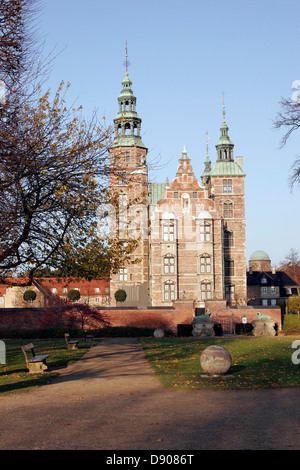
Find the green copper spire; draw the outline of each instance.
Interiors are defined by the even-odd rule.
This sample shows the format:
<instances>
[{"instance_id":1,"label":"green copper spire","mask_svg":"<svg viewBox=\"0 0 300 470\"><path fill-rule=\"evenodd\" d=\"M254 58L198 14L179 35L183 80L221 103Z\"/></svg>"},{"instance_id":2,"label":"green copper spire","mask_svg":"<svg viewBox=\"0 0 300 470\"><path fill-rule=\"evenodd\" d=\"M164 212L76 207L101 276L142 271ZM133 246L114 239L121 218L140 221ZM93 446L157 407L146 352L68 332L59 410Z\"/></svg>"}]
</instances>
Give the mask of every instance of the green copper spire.
<instances>
[{"instance_id":1,"label":"green copper spire","mask_svg":"<svg viewBox=\"0 0 300 470\"><path fill-rule=\"evenodd\" d=\"M220 128L221 134L218 142L216 145L217 155L217 159L210 172L210 176L238 176L245 175L241 167L234 161L233 152L234 145L231 141L228 134L229 127L227 126L225 113L224 94L223 97L223 120L222 124Z\"/></svg>"},{"instance_id":2,"label":"green copper spire","mask_svg":"<svg viewBox=\"0 0 300 470\"><path fill-rule=\"evenodd\" d=\"M126 58L125 62L126 68L125 76L122 82L122 89L118 99L118 104L119 110L117 115L114 120L115 132L115 138L111 147L126 146L134 146L146 148L140 136L141 126L142 121L136 111L136 98L132 90L132 82L129 77L128 71L127 46L126 42Z\"/></svg>"},{"instance_id":3,"label":"green copper spire","mask_svg":"<svg viewBox=\"0 0 300 470\"><path fill-rule=\"evenodd\" d=\"M229 128L226 123L226 119L225 115L226 115L224 99L224 93L223 95L223 100L222 98L223 106L223 120L222 124L220 128L221 134L218 143L216 144L217 154L217 160L220 161L234 161L233 158L233 151L234 145L231 141L228 134Z\"/></svg>"}]
</instances>

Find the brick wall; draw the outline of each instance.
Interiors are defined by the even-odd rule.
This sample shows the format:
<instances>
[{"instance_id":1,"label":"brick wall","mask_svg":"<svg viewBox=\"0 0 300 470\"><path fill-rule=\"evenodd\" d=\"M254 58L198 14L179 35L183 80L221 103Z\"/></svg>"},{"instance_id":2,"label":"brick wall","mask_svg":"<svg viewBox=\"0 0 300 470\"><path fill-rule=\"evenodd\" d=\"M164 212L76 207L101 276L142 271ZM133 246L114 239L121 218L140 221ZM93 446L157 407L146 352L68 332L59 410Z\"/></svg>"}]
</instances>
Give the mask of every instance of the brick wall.
<instances>
[{"instance_id":1,"label":"brick wall","mask_svg":"<svg viewBox=\"0 0 300 470\"><path fill-rule=\"evenodd\" d=\"M128 326L158 328L168 329L176 333L177 331L177 324L186 323L191 323L194 315L194 307L192 302L186 302L176 302L174 307L164 308L102 308L95 309L101 316L105 323L103 326ZM0 309L0 328L44 328L61 326L72 327L80 327L80 321L79 316L74 317L74 312L70 312L57 308L43 308L37 309L33 308L31 309ZM96 320L91 318L85 325L91 328L99 328L101 325Z\"/></svg>"},{"instance_id":2,"label":"brick wall","mask_svg":"<svg viewBox=\"0 0 300 470\"><path fill-rule=\"evenodd\" d=\"M194 303L189 301L178 301L171 307L127 308L99 308L95 309L99 314L103 322L101 326L130 326L168 329L176 333L178 324L184 324L192 322L194 315ZM0 309L0 328L43 328L64 326L69 327L76 327L80 328L80 317L72 312L57 308L30 308L28 309ZM226 302L209 302L207 309L212 313L211 318L216 321L217 317L230 317L234 316L234 323L241 323L241 318L245 315L249 324L256 318L258 311L264 314L270 315L274 321L278 324L280 331L282 327L281 320L281 312L280 308L266 308L262 307L252 308L236 308L226 309ZM98 320L89 316L89 320L84 325L93 328L99 328L101 325Z\"/></svg>"}]
</instances>

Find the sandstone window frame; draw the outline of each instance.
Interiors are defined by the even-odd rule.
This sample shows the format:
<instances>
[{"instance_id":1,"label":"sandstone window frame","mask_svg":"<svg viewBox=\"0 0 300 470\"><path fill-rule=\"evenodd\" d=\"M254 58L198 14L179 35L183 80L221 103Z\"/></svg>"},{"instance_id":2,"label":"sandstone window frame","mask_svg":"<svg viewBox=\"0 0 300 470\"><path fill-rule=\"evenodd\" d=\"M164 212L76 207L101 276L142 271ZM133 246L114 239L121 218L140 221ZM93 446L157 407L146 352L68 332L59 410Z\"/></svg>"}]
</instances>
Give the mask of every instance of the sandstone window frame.
<instances>
[{"instance_id":1,"label":"sandstone window frame","mask_svg":"<svg viewBox=\"0 0 300 470\"><path fill-rule=\"evenodd\" d=\"M127 268L120 268L119 271L119 280L120 282L124 282L124 281L126 282L128 278L128 272Z\"/></svg>"},{"instance_id":2,"label":"sandstone window frame","mask_svg":"<svg viewBox=\"0 0 300 470\"><path fill-rule=\"evenodd\" d=\"M207 220L204 220L200 222L198 227L199 237L200 242L211 242L212 240L212 223Z\"/></svg>"},{"instance_id":3,"label":"sandstone window frame","mask_svg":"<svg viewBox=\"0 0 300 470\"><path fill-rule=\"evenodd\" d=\"M223 179L223 193L226 194L231 194L232 192L232 179Z\"/></svg>"},{"instance_id":4,"label":"sandstone window frame","mask_svg":"<svg viewBox=\"0 0 300 470\"><path fill-rule=\"evenodd\" d=\"M226 284L225 287L225 299L229 301L234 301L235 297L235 285L233 284Z\"/></svg>"},{"instance_id":5,"label":"sandstone window frame","mask_svg":"<svg viewBox=\"0 0 300 470\"><path fill-rule=\"evenodd\" d=\"M176 293L175 282L171 280L167 280L169 281L164 282L163 287L163 297L164 301L171 301L176 300Z\"/></svg>"},{"instance_id":6,"label":"sandstone window frame","mask_svg":"<svg viewBox=\"0 0 300 470\"><path fill-rule=\"evenodd\" d=\"M212 285L211 281L207 280L203 280L200 284L200 288L201 300L203 301L212 299Z\"/></svg>"},{"instance_id":7,"label":"sandstone window frame","mask_svg":"<svg viewBox=\"0 0 300 470\"><path fill-rule=\"evenodd\" d=\"M175 256L171 254L168 254L163 257L163 274L175 274Z\"/></svg>"},{"instance_id":8,"label":"sandstone window frame","mask_svg":"<svg viewBox=\"0 0 300 470\"><path fill-rule=\"evenodd\" d=\"M225 201L223 204L223 217L226 218L233 218L234 209L234 205L232 201Z\"/></svg>"},{"instance_id":9,"label":"sandstone window frame","mask_svg":"<svg viewBox=\"0 0 300 470\"><path fill-rule=\"evenodd\" d=\"M200 268L200 274L211 274L212 272L212 260L211 255L207 253L202 253L199 258Z\"/></svg>"},{"instance_id":10,"label":"sandstone window frame","mask_svg":"<svg viewBox=\"0 0 300 470\"><path fill-rule=\"evenodd\" d=\"M162 225L162 237L164 242L174 242L175 240L175 223L170 221L164 221Z\"/></svg>"}]
</instances>

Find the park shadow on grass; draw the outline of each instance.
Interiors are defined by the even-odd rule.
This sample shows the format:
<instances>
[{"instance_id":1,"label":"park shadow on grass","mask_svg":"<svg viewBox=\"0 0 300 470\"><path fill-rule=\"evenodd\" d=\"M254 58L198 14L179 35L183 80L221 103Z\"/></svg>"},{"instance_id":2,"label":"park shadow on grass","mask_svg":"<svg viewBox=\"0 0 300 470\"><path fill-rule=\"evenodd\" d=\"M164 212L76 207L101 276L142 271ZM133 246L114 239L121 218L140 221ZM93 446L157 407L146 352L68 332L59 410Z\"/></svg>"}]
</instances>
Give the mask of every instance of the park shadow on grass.
<instances>
[{"instance_id":1,"label":"park shadow on grass","mask_svg":"<svg viewBox=\"0 0 300 470\"><path fill-rule=\"evenodd\" d=\"M17 380L17 381L1 385L0 388L0 395L6 395L13 392L23 392L31 390L32 388L41 386L47 384L52 379L58 375L56 372L44 372L43 374L39 374L31 377L25 380ZM18 371L13 371L12 374L16 373Z\"/></svg>"}]
</instances>

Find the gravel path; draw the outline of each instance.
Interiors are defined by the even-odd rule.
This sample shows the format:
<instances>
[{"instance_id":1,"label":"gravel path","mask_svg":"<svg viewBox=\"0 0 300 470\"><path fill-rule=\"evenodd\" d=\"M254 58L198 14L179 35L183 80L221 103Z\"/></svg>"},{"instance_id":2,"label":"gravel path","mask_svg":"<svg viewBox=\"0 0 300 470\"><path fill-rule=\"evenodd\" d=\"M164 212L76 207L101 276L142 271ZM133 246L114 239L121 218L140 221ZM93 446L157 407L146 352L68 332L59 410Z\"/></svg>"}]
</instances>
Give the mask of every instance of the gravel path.
<instances>
[{"instance_id":1,"label":"gravel path","mask_svg":"<svg viewBox=\"0 0 300 470\"><path fill-rule=\"evenodd\" d=\"M7 450L157 450L237 450L241 449L260 450L300 450L300 389L248 391L167 391L160 384L151 369L137 340L129 338L102 339L99 345L90 349L86 355L74 364L62 370L57 378L50 383L37 389L0 398L0 450Z\"/></svg>"}]
</instances>

